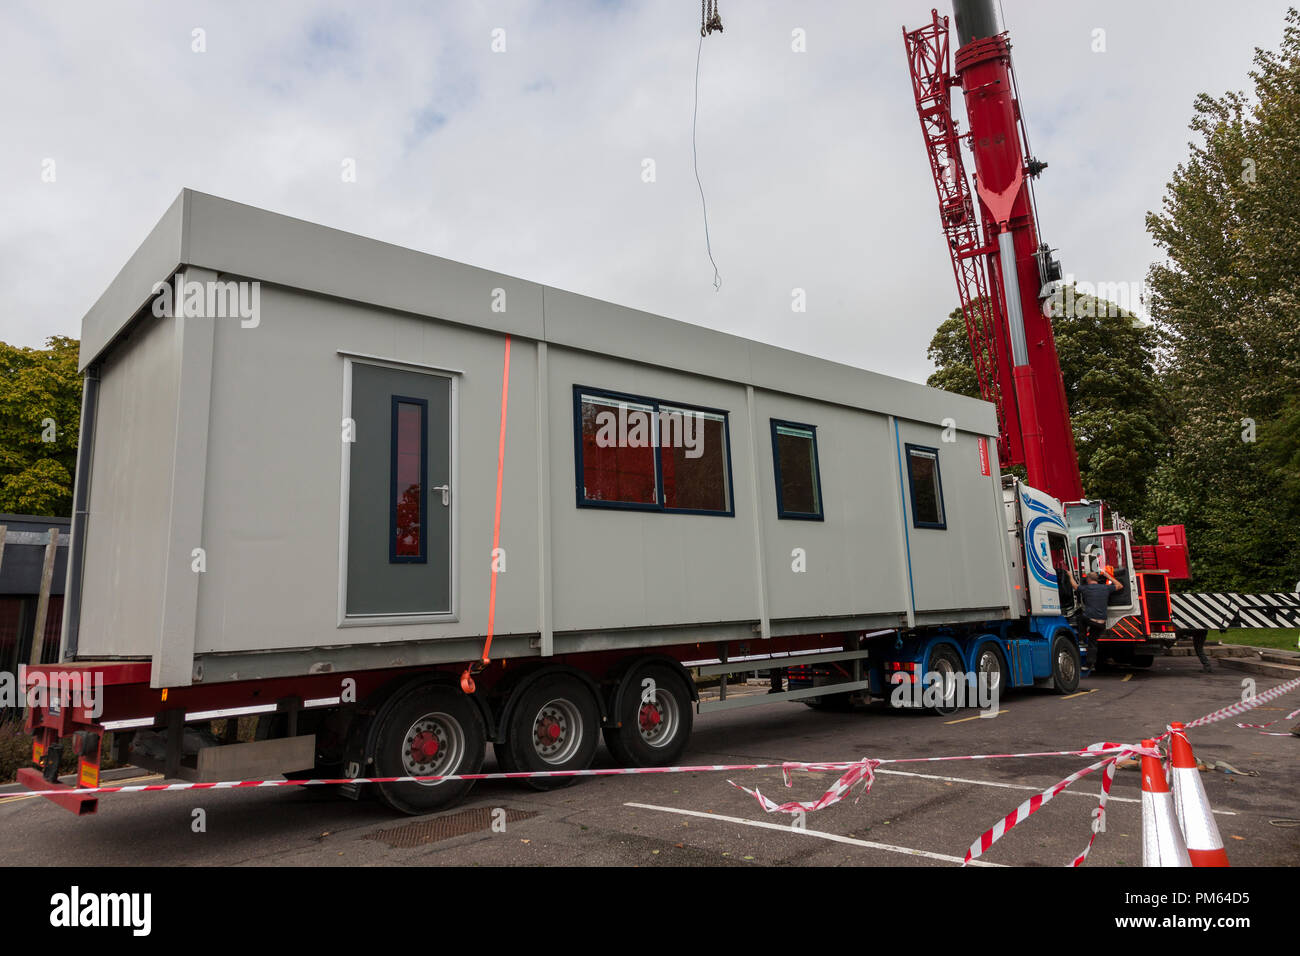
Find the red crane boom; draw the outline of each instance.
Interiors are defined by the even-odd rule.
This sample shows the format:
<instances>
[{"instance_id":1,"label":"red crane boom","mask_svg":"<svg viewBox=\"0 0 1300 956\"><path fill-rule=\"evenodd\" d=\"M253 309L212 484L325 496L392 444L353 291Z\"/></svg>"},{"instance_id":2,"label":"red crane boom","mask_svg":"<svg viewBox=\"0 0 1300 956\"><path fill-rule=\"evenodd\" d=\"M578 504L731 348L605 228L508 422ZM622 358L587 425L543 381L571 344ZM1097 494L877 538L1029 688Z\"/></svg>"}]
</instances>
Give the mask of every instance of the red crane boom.
<instances>
[{"instance_id":1,"label":"red crane boom","mask_svg":"<svg viewBox=\"0 0 1300 956\"><path fill-rule=\"evenodd\" d=\"M1040 245L1029 181L1046 167L1029 156L1015 86L1007 34L998 30L992 0L954 0L960 47L950 53L949 20L932 11L932 23L904 34L916 105L939 199L941 219L949 249L982 397L996 405L999 419L999 454L1003 464L1024 464L1029 483L1066 502L1083 496L1069 413L1051 323L1042 306L1048 283L1061 277L1046 245ZM971 131L963 136L957 132L950 92L956 86L962 89ZM974 195L969 188L959 146L965 138L974 156Z\"/></svg>"}]
</instances>

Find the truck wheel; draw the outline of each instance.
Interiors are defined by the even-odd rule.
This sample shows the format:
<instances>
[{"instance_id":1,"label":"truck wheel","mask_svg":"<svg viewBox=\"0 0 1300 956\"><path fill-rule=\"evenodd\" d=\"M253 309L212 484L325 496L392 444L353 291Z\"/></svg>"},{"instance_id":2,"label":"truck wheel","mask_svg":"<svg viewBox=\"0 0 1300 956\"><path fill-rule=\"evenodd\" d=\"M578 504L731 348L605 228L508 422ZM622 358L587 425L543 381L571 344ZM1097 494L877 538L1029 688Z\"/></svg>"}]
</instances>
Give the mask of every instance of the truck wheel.
<instances>
[{"instance_id":1,"label":"truck wheel","mask_svg":"<svg viewBox=\"0 0 1300 956\"><path fill-rule=\"evenodd\" d=\"M1002 693L1007 689L1007 667L1002 653L997 646L990 642L982 646L977 654L976 663L977 679L986 679L988 684L988 692L992 700L997 701Z\"/></svg>"},{"instance_id":2,"label":"truck wheel","mask_svg":"<svg viewBox=\"0 0 1300 956\"><path fill-rule=\"evenodd\" d=\"M929 682L931 675L938 675L938 690L941 702L932 708L937 715L950 715L959 710L957 683L966 679L963 663L954 649L947 645L938 645L931 652L927 666L927 672L922 678ZM923 692L928 691L928 685L923 688Z\"/></svg>"},{"instance_id":3,"label":"truck wheel","mask_svg":"<svg viewBox=\"0 0 1300 956\"><path fill-rule=\"evenodd\" d=\"M1052 645L1052 678L1056 693L1067 694L1074 692L1078 686L1081 668L1081 662L1077 643L1065 634L1057 634Z\"/></svg>"},{"instance_id":4,"label":"truck wheel","mask_svg":"<svg viewBox=\"0 0 1300 956\"><path fill-rule=\"evenodd\" d=\"M663 664L648 664L631 671L625 679L625 688L616 718L620 726L604 728L604 738L607 746L616 761L627 767L669 766L678 759L686 747L693 723L692 703L690 693L674 670Z\"/></svg>"},{"instance_id":5,"label":"truck wheel","mask_svg":"<svg viewBox=\"0 0 1300 956\"><path fill-rule=\"evenodd\" d=\"M587 769L598 747L600 718L597 702L585 684L571 674L557 673L539 679L525 689L510 716L504 743L495 748L505 772L531 772ZM556 789L573 783L577 777L561 778L529 778L523 781L536 790Z\"/></svg>"},{"instance_id":6,"label":"truck wheel","mask_svg":"<svg viewBox=\"0 0 1300 956\"><path fill-rule=\"evenodd\" d=\"M423 685L410 690L391 707L380 728L374 763L376 776L438 776L479 773L486 751L486 729L477 707L459 689L437 685ZM376 785L381 800L394 809L412 815L427 813L453 805L462 799L472 787L473 781L446 781L390 783Z\"/></svg>"}]
</instances>

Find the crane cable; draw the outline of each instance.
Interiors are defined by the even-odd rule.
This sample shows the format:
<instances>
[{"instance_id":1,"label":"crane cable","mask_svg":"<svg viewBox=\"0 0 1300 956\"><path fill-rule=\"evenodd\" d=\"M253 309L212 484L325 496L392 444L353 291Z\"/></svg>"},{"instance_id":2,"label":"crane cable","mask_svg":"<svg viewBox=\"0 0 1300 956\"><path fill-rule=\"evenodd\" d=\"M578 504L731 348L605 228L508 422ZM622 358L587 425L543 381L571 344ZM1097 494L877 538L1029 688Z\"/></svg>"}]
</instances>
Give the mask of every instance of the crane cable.
<instances>
[{"instance_id":1,"label":"crane cable","mask_svg":"<svg viewBox=\"0 0 1300 956\"><path fill-rule=\"evenodd\" d=\"M707 254L714 269L714 292L720 291L721 277L712 253L708 226L707 205L699 172L697 140L697 127L699 96L699 76L703 39L711 33L723 31L722 21L718 12L718 0L701 0L701 16L700 37L695 74L695 95L692 125L692 146L695 175L701 198Z\"/></svg>"}]
</instances>

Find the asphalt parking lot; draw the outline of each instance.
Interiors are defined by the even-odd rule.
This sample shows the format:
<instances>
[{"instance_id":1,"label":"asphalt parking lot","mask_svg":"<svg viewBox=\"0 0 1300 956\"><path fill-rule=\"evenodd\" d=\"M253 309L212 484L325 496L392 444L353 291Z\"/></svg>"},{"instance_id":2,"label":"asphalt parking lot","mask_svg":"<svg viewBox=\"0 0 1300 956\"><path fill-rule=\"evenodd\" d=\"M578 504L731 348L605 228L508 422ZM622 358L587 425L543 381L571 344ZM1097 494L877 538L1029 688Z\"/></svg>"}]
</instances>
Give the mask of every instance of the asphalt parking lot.
<instances>
[{"instance_id":1,"label":"asphalt parking lot","mask_svg":"<svg viewBox=\"0 0 1300 956\"><path fill-rule=\"evenodd\" d=\"M982 832L1028 797L1088 764L1086 758L1039 758L882 766L871 793L807 815L801 830L782 814L766 814L751 797L728 784L728 777L780 800L816 800L837 775L798 773L787 790L778 770L591 778L559 790L539 793L516 782L480 782L462 806L428 818L396 817L374 801L350 802L324 789L300 788L105 795L95 815L78 819L37 796L0 797L0 864L15 865L598 866L955 866ZM811 762L1072 749L1107 740L1129 742L1161 733L1170 720L1189 721L1240 699L1243 673L1220 667L1205 676L1194 658L1162 658L1149 670L1104 672L1083 680L1078 694L1063 698L1044 690L1007 694L998 717L984 720L974 710L949 717L869 709L853 713L824 713L788 701L698 717L684 764ZM1242 716L1197 729L1189 735L1199 760L1224 761L1246 774L1201 774L1233 866L1293 866L1299 863L1300 736L1266 736L1236 727L1238 719L1263 724L1300 706L1299 690ZM1096 774L1080 781L1002 839L982 859L991 865L1064 866L1087 844L1100 779ZM1139 773L1125 769L1116 776L1104 832L1098 836L1087 866L1139 867L1142 863ZM614 766L602 746L595 766ZM195 832L196 810L202 810L205 832ZM1259 692L1279 682L1257 677ZM438 839L438 829L466 832Z\"/></svg>"}]
</instances>

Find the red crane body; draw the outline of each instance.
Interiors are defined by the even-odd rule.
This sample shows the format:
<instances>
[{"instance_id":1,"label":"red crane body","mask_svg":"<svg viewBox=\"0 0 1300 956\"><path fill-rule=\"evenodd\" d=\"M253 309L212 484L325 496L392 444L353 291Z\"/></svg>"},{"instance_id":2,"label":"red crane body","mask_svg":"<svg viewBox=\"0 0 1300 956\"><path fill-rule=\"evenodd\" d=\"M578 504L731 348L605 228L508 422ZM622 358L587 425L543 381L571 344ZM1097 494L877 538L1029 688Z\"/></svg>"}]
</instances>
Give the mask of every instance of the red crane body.
<instances>
[{"instance_id":1,"label":"red crane body","mask_svg":"<svg viewBox=\"0 0 1300 956\"><path fill-rule=\"evenodd\" d=\"M915 100L939 201L941 221L949 248L981 396L996 405L999 425L999 454L1002 465L1025 465L1028 482L1066 504L1084 499L1070 416L1049 313L1044 304L1061 269L1039 237L1030 182L1047 166L1030 156L1006 33L1000 29L992 0L953 0L959 48L951 52L948 18L932 11L932 22L914 30L903 30ZM1133 560L1155 589L1154 574L1185 580L1191 575L1184 526L1159 526L1157 544L1133 547ZM962 90L971 131L959 135L952 108L952 89ZM974 160L974 192L970 188L961 149L964 140ZM1098 530L1110 510L1095 501ZM1110 513L1112 529L1128 524Z\"/></svg>"},{"instance_id":2,"label":"red crane body","mask_svg":"<svg viewBox=\"0 0 1300 956\"><path fill-rule=\"evenodd\" d=\"M1048 283L1059 278L1059 269L1039 239L1029 180L1045 167L1029 157L1016 94L1007 35L998 31L991 0L960 0L956 5L960 48L950 57L948 19L933 11L931 24L904 33L916 100L938 193L982 396L997 405L1000 429L999 452L1003 465L1024 464L1030 484L1065 502L1083 497L1069 413L1050 320L1043 307ZM960 137L951 107L950 88L962 89L971 132ZM968 187L959 145L966 138L973 157L978 216Z\"/></svg>"}]
</instances>

